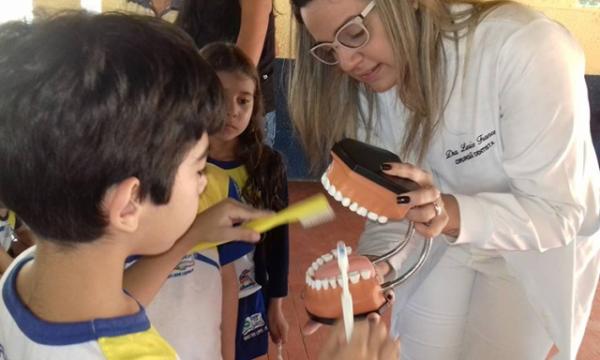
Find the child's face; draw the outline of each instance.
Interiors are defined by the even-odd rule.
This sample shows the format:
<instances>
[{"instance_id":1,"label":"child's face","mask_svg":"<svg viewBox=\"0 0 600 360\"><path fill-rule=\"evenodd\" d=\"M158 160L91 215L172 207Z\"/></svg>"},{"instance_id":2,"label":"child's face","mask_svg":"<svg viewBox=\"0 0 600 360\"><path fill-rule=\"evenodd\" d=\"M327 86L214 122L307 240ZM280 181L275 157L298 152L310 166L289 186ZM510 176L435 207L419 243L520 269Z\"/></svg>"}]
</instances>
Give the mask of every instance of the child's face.
<instances>
[{"instance_id":1,"label":"child's face","mask_svg":"<svg viewBox=\"0 0 600 360\"><path fill-rule=\"evenodd\" d=\"M198 208L199 195L203 192L207 184L207 180L204 171L206 165L208 146L208 136L206 132L202 137L188 153L178 168L171 195L170 200L167 204L150 207L144 223L139 224L144 227L143 233L146 238L143 242L144 254L153 254L165 251L171 247L176 240L184 234L194 221ZM153 242L148 241L153 238Z\"/></svg>"},{"instance_id":2,"label":"child's face","mask_svg":"<svg viewBox=\"0 0 600 360\"><path fill-rule=\"evenodd\" d=\"M223 141L230 141L236 139L248 126L251 119L254 103L254 94L256 89L256 85L253 79L240 72L234 72L218 71L217 74L222 84L227 102L227 115L226 124L222 131L214 136Z\"/></svg>"}]
</instances>

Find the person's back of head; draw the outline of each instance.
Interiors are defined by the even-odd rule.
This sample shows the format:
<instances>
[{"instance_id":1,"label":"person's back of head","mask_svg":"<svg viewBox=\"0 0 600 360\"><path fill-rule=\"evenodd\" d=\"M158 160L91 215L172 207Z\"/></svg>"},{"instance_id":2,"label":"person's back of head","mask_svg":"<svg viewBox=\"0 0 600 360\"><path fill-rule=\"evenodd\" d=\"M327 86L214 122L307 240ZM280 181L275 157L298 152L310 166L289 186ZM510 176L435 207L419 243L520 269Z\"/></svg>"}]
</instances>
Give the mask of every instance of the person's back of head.
<instances>
[{"instance_id":1,"label":"person's back of head","mask_svg":"<svg viewBox=\"0 0 600 360\"><path fill-rule=\"evenodd\" d=\"M184 157L205 133L212 133L221 128L223 100L219 80L210 67L198 54L192 40L175 27L156 19L118 14L91 15L84 13L68 13L46 20L29 24L19 22L0 25L0 169L0 198L23 219L40 238L62 243L90 242L104 235L108 221L102 210L103 197L112 186L130 177L139 179L138 195L141 200L148 198L155 204L169 203L176 172Z\"/></svg>"}]
</instances>

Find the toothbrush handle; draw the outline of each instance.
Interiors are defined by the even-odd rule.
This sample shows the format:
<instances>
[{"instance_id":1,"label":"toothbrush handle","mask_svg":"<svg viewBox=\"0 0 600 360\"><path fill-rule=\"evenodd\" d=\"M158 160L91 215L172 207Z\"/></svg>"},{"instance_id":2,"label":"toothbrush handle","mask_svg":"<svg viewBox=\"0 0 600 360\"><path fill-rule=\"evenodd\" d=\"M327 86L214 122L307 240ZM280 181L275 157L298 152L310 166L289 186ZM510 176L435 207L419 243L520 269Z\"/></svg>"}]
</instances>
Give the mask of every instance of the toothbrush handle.
<instances>
[{"instance_id":1,"label":"toothbrush handle","mask_svg":"<svg viewBox=\"0 0 600 360\"><path fill-rule=\"evenodd\" d=\"M248 222L243 225L245 227L253 230L259 233L263 233L281 224L282 215L274 215L270 217L256 219Z\"/></svg>"},{"instance_id":2,"label":"toothbrush handle","mask_svg":"<svg viewBox=\"0 0 600 360\"><path fill-rule=\"evenodd\" d=\"M348 343L350 342L353 330L354 316L352 300L351 296L348 290L346 289L342 292L341 299L343 306L343 319L346 337Z\"/></svg>"}]
</instances>

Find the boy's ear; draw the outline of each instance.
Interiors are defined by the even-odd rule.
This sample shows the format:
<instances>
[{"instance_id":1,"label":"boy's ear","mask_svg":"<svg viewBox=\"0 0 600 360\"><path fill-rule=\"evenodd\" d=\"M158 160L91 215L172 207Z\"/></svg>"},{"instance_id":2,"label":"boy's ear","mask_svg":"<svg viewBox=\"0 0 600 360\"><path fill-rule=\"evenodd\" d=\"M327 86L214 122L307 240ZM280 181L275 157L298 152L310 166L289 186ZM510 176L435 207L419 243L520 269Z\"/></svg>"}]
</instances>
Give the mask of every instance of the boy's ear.
<instances>
[{"instance_id":1,"label":"boy's ear","mask_svg":"<svg viewBox=\"0 0 600 360\"><path fill-rule=\"evenodd\" d=\"M110 226L118 230L126 232L133 232L137 230L141 213L141 203L139 199L139 193L140 183L138 179L134 177L130 177L113 186L109 191L105 197L105 208L109 220Z\"/></svg>"}]
</instances>

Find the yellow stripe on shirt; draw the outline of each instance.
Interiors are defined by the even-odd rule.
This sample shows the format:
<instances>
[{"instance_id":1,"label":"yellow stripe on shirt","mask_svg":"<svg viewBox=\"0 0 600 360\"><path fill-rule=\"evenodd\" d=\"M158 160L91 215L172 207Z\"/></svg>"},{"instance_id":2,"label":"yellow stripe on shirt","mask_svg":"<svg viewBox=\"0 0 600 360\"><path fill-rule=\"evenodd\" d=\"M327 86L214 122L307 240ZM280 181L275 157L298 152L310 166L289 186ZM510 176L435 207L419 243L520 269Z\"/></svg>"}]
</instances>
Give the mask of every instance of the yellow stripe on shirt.
<instances>
[{"instance_id":1,"label":"yellow stripe on shirt","mask_svg":"<svg viewBox=\"0 0 600 360\"><path fill-rule=\"evenodd\" d=\"M106 337L98 339L98 343L103 353L107 360L160 360L175 360L179 359L175 351L160 335L152 326L151 328L143 332L113 337Z\"/></svg>"}]
</instances>

